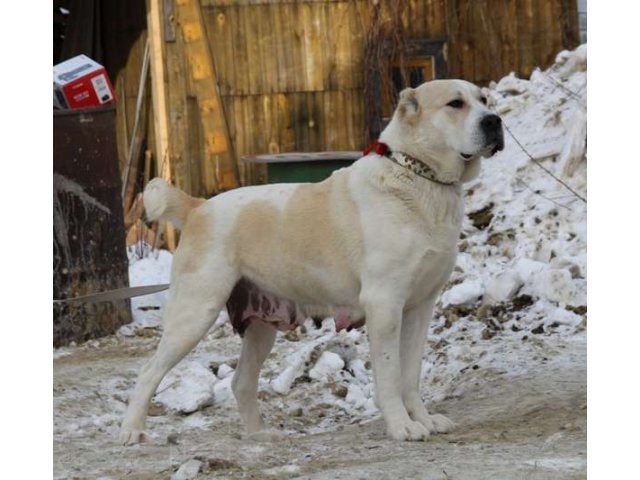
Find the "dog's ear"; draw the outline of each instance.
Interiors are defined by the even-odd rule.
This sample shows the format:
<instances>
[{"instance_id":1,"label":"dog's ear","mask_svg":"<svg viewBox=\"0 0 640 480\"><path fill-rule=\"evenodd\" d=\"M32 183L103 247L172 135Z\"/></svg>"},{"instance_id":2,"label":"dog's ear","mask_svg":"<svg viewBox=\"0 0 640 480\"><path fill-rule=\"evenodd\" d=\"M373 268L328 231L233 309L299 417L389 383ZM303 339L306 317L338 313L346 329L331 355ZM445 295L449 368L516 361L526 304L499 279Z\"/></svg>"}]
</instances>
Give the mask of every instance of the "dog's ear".
<instances>
[{"instance_id":1,"label":"dog's ear","mask_svg":"<svg viewBox=\"0 0 640 480\"><path fill-rule=\"evenodd\" d=\"M397 110L400 117L401 118L410 122L414 121L418 118L421 111L421 107L418 100L415 89L407 88L400 92Z\"/></svg>"}]
</instances>

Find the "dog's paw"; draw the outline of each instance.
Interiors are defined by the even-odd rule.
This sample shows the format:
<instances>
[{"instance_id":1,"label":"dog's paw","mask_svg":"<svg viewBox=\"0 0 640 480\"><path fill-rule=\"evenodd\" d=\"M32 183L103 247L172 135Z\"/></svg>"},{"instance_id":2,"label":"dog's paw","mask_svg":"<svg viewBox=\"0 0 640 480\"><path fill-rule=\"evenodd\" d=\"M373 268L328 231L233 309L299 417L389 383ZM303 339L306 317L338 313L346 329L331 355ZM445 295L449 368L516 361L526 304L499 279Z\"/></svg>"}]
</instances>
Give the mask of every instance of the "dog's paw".
<instances>
[{"instance_id":1,"label":"dog's paw","mask_svg":"<svg viewBox=\"0 0 640 480\"><path fill-rule=\"evenodd\" d=\"M455 426L455 424L445 416L438 414L430 414L422 402L418 400L416 400L409 404L407 408L410 418L420 423L432 433L445 433L451 431Z\"/></svg>"},{"instance_id":2,"label":"dog's paw","mask_svg":"<svg viewBox=\"0 0 640 480\"><path fill-rule=\"evenodd\" d=\"M247 439L251 441L264 443L269 442L275 442L283 440L286 436L283 432L273 429L266 429L253 432L247 435Z\"/></svg>"},{"instance_id":3,"label":"dog's paw","mask_svg":"<svg viewBox=\"0 0 640 480\"><path fill-rule=\"evenodd\" d=\"M128 446L133 445L145 442L149 440L148 435L141 429L132 428L128 428L123 426L120 431L119 436L119 443Z\"/></svg>"},{"instance_id":4,"label":"dog's paw","mask_svg":"<svg viewBox=\"0 0 640 480\"><path fill-rule=\"evenodd\" d=\"M409 419L403 422L395 422L388 425L387 431L389 436L395 440L404 441L422 441L427 439L430 435L430 431L421 423Z\"/></svg>"},{"instance_id":5,"label":"dog's paw","mask_svg":"<svg viewBox=\"0 0 640 480\"><path fill-rule=\"evenodd\" d=\"M432 433L446 433L452 431L455 427L455 423L443 415L439 414L431 414L433 415L428 415L428 419L431 425L427 427Z\"/></svg>"}]
</instances>

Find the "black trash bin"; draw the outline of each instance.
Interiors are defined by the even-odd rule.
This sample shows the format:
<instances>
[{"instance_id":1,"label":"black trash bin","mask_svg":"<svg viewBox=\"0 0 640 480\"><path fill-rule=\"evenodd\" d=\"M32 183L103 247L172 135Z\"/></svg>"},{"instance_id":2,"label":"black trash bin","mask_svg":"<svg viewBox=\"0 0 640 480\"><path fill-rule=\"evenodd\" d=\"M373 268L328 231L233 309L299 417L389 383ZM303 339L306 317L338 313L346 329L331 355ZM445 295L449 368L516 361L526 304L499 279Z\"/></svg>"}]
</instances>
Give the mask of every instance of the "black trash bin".
<instances>
[{"instance_id":1,"label":"black trash bin","mask_svg":"<svg viewBox=\"0 0 640 480\"><path fill-rule=\"evenodd\" d=\"M115 130L115 108L111 106L91 109L55 111L53 121L54 147L53 176L53 223L54 227L53 262L53 295L55 299L64 299L129 286L121 191L121 182L118 161ZM93 303L54 303L53 326L54 346L66 345L72 341L79 342L113 333L122 325L131 321L130 301Z\"/></svg>"}]
</instances>

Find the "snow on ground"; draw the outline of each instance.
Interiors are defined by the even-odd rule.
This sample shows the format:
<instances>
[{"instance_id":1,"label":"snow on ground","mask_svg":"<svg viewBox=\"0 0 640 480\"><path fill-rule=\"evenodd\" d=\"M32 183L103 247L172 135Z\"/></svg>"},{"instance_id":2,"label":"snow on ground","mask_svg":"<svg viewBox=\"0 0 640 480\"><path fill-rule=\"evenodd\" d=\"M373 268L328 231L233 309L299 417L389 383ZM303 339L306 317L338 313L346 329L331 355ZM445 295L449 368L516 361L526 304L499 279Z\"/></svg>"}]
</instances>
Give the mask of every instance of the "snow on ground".
<instances>
[{"instance_id":1,"label":"snow on ground","mask_svg":"<svg viewBox=\"0 0 640 480\"><path fill-rule=\"evenodd\" d=\"M586 44L572 52L560 52L553 67L545 71L535 71L528 80L509 75L486 89L490 104L500 114L506 127L504 151L484 162L481 177L466 185L466 214L456 268L440 299L431 325L422 370L424 400L431 405L462 398L499 376L519 380L535 369L552 365L559 371L575 358L566 352L581 350L586 341L586 204L535 164L510 135L514 135L535 160L586 198ZM282 428L290 436L337 431L350 424L362 424L378 418L365 329L336 333L332 319L325 319L319 329L311 321L294 331L280 335L260 377L261 404L267 421ZM220 425L206 411L215 408L215 416L238 418L230 385L242 340L232 333L225 312L199 346L166 377L153 400L157 415L173 414L168 424L150 416L150 431L174 423L181 432ZM126 399L143 358L127 368L125 376L101 381L102 396L112 397L99 412L83 411L55 422L55 438L60 440L77 435L85 428L98 428L115 437ZM132 344L148 337L158 339L167 292L133 299L133 323L122 327L113 341ZM129 252L131 286L169 282L171 253L138 248ZM542 457L526 460L537 468L584 471L583 459ZM63 410L65 404L89 394L71 389L53 400ZM53 354L64 362L74 350L67 348ZM292 477L298 467L284 466ZM87 346L100 349L100 340Z\"/></svg>"}]
</instances>

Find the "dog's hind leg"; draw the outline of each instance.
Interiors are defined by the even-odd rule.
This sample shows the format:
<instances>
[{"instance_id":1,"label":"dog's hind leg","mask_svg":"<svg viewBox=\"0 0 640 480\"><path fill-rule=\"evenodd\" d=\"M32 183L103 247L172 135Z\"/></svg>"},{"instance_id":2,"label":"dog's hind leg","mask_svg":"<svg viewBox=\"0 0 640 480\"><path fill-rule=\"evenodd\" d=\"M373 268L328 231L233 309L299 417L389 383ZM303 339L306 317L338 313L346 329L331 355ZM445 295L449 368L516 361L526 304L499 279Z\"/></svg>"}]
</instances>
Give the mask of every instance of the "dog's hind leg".
<instances>
[{"instance_id":1,"label":"dog's hind leg","mask_svg":"<svg viewBox=\"0 0 640 480\"><path fill-rule=\"evenodd\" d=\"M431 433L450 431L455 426L448 418L438 414L430 415L421 399L419 390L423 352L429 323L432 315L435 298L426 301L422 304L406 312L403 318L401 332L401 348L402 394L404 403L411 418L425 426Z\"/></svg>"},{"instance_id":2,"label":"dog's hind leg","mask_svg":"<svg viewBox=\"0 0 640 480\"><path fill-rule=\"evenodd\" d=\"M234 273L226 266L222 268L199 268L192 272L177 273L172 280L170 296L165 312L162 338L154 355L141 369L136 386L130 398L128 407L120 430L120 442L124 444L134 444L143 440L145 421L149 402L165 374L192 350L209 329L223 307L235 280ZM179 260L177 252L173 263Z\"/></svg>"},{"instance_id":3,"label":"dog's hind leg","mask_svg":"<svg viewBox=\"0 0 640 480\"><path fill-rule=\"evenodd\" d=\"M259 411L257 395L260 369L271 350L276 336L276 330L264 322L257 319L249 325L245 333L241 353L232 383L232 387L238 406L240 414L246 426L248 438L258 441L269 441L281 437L281 433L275 430L267 429Z\"/></svg>"}]
</instances>

